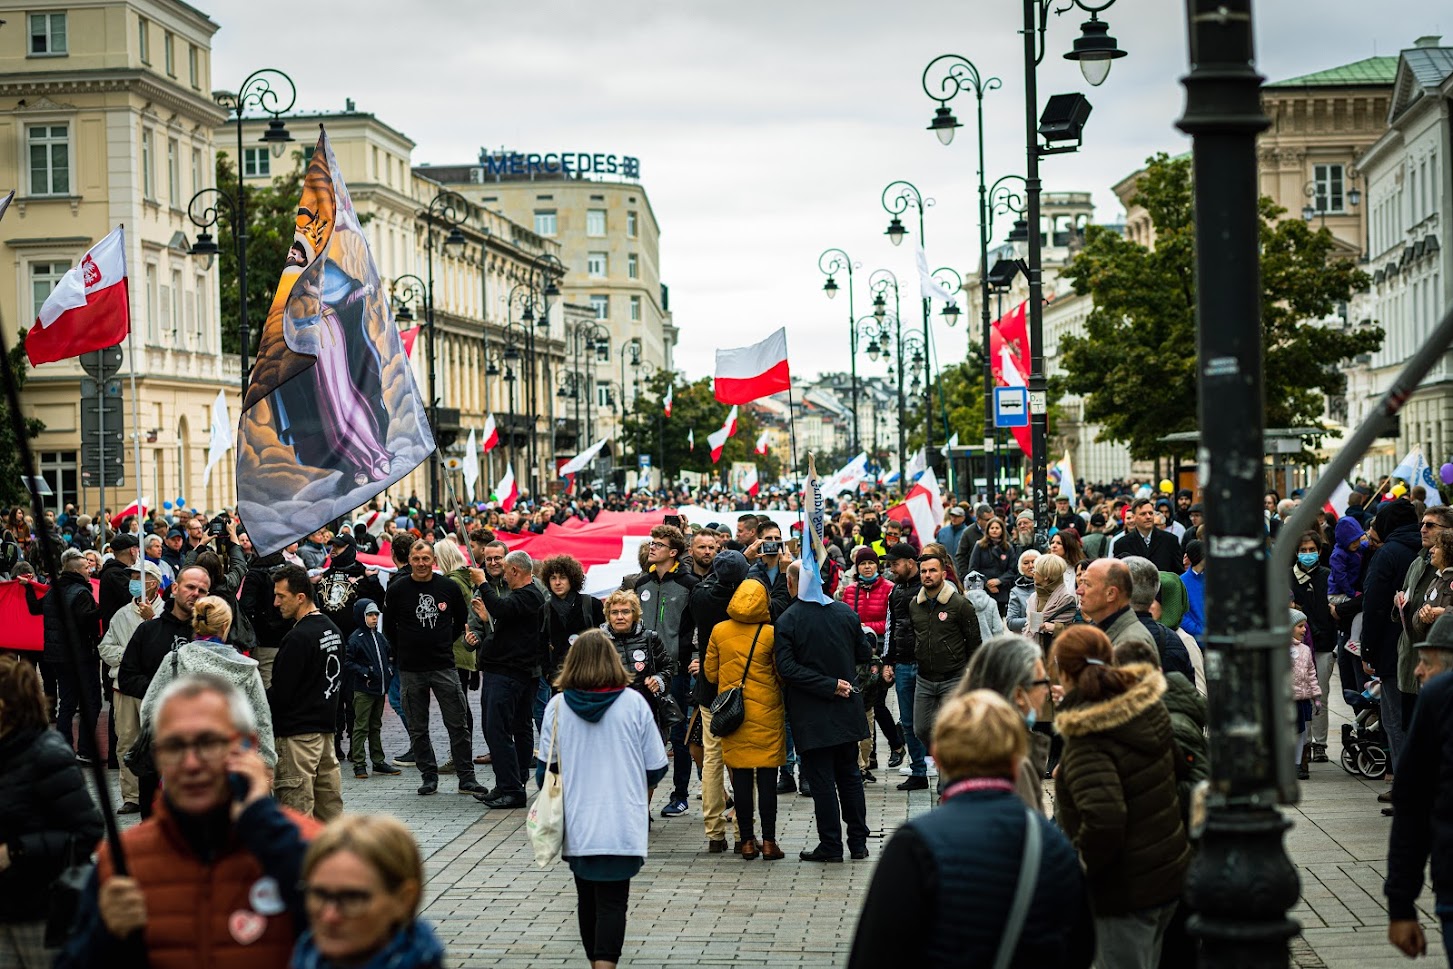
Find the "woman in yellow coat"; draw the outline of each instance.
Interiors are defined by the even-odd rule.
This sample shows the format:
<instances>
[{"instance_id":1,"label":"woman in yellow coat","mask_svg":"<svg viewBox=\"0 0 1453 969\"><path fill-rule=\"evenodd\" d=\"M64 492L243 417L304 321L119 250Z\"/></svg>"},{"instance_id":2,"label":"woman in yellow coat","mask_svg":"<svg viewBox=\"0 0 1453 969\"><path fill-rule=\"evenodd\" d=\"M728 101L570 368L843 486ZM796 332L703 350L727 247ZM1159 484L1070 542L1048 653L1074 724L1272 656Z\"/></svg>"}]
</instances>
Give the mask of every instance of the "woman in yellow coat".
<instances>
[{"instance_id":1,"label":"woman in yellow coat","mask_svg":"<svg viewBox=\"0 0 1453 969\"><path fill-rule=\"evenodd\" d=\"M743 859L779 860L784 856L776 841L777 772L786 762L785 705L773 658L774 633L770 620L768 589L751 576L740 584L727 607L728 620L718 623L710 636L702 672L720 691L742 686L745 714L741 727L721 739L723 762L731 773L737 822L741 834ZM760 847L754 836L754 785L763 837Z\"/></svg>"}]
</instances>

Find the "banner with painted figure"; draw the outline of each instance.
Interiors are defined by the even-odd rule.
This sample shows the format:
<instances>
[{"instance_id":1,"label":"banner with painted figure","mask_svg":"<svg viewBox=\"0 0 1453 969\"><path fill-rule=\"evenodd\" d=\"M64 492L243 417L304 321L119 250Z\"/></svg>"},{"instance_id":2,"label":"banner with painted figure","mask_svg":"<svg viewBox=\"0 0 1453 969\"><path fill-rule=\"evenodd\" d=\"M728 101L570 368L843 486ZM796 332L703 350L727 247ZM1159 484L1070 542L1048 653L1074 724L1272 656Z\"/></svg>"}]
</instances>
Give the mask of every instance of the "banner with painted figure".
<instances>
[{"instance_id":1,"label":"banner with painted figure","mask_svg":"<svg viewBox=\"0 0 1453 969\"><path fill-rule=\"evenodd\" d=\"M369 501L421 465L435 449L423 398L416 384L378 272L327 137L321 133L305 175L294 237L263 331L242 408L237 449L238 511L260 555L271 553Z\"/></svg>"}]
</instances>

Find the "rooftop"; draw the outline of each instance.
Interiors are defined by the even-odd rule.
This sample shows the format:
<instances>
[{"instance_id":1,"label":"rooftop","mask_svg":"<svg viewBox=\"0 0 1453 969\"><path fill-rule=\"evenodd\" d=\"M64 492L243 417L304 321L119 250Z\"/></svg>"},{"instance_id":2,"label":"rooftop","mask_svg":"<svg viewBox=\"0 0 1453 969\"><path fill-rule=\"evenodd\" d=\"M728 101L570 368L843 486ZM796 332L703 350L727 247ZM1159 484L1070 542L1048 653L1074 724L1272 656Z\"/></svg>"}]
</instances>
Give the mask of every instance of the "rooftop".
<instances>
[{"instance_id":1,"label":"rooftop","mask_svg":"<svg viewBox=\"0 0 1453 969\"><path fill-rule=\"evenodd\" d=\"M1390 85L1394 82L1399 58L1395 56L1375 56L1337 67L1267 84L1265 88L1322 87L1344 87Z\"/></svg>"}]
</instances>

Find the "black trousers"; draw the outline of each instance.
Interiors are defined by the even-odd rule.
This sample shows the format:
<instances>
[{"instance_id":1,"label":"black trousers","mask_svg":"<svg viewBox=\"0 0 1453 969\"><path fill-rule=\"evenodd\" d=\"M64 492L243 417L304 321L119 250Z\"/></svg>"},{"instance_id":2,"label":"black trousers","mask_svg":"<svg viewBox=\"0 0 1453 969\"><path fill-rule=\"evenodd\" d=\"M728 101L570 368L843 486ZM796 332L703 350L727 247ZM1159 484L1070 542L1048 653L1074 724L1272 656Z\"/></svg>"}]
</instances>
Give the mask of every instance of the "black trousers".
<instances>
[{"instance_id":1,"label":"black trousers","mask_svg":"<svg viewBox=\"0 0 1453 969\"><path fill-rule=\"evenodd\" d=\"M582 942L588 959L592 961L619 962L624 942L630 881L592 881L583 879L577 875L574 879L578 898L578 919Z\"/></svg>"},{"instance_id":2,"label":"black trousers","mask_svg":"<svg viewBox=\"0 0 1453 969\"><path fill-rule=\"evenodd\" d=\"M86 718L86 706L82 699L82 690L90 701L90 709L93 715L99 715L101 700L100 682L89 667L84 677L78 677L75 667L71 663L46 661L42 664L49 669L56 684L59 696L56 727L68 744L84 756L93 757L97 755L95 744L95 720ZM73 722L79 712L81 724L79 731L73 732Z\"/></svg>"},{"instance_id":3,"label":"black trousers","mask_svg":"<svg viewBox=\"0 0 1453 969\"><path fill-rule=\"evenodd\" d=\"M886 703L888 691L884 690L873 706L873 711L875 724L889 744L891 750L897 751L905 745L901 725L896 722ZM876 755L876 740L873 747Z\"/></svg>"},{"instance_id":4,"label":"black trousers","mask_svg":"<svg viewBox=\"0 0 1453 969\"><path fill-rule=\"evenodd\" d=\"M842 824L846 822L848 847L852 850L865 849L869 832L866 820L866 805L862 779L857 763L858 745L855 741L828 747L799 751L801 778L811 787L820 846L837 855L843 854Z\"/></svg>"},{"instance_id":5,"label":"black trousers","mask_svg":"<svg viewBox=\"0 0 1453 969\"><path fill-rule=\"evenodd\" d=\"M776 788L778 768L773 767L758 768L732 768L730 772L739 834L742 841L754 840L754 811L759 808L763 840L777 841L776 831L777 797ZM756 800L754 805L754 783Z\"/></svg>"},{"instance_id":6,"label":"black trousers","mask_svg":"<svg viewBox=\"0 0 1453 969\"><path fill-rule=\"evenodd\" d=\"M532 698L538 682L537 678L522 679L502 673L483 672L481 679L482 702L485 706L484 734L491 756L497 794L524 796L526 779L533 756Z\"/></svg>"}]
</instances>

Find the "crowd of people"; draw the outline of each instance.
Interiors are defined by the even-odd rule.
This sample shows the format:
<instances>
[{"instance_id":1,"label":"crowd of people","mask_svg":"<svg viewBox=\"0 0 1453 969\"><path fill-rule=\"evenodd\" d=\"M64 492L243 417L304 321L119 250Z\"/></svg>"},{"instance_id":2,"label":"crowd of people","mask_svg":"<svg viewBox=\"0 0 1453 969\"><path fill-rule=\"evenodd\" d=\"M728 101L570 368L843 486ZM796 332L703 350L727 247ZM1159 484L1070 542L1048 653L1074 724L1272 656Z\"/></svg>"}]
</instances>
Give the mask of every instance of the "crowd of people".
<instances>
[{"instance_id":1,"label":"crowd of people","mask_svg":"<svg viewBox=\"0 0 1453 969\"><path fill-rule=\"evenodd\" d=\"M614 965L623 953L630 882L645 862L652 820L687 816L698 786L704 853L782 862L779 818L793 792L811 800L816 838L796 853L801 863L836 864L870 857L865 784L937 795L946 808L904 823L882 849L849 964L991 962L1005 945L1015 964L1122 967L1193 964L1182 896L1197 785L1206 779L1205 532L1193 493L1127 483L1054 496L1051 529L1037 535L1033 511L1012 487L990 504L949 503L939 528L921 536L888 495L839 496L825 526L824 603L802 598L801 532L759 511L790 509L795 497L612 495L437 513L379 503L271 555L258 555L236 517L178 511L118 522L114 534L70 508L35 523L21 508L6 517L4 564L45 624L41 660L0 659L0 777L46 777L0 800L0 885L20 854L30 878L54 878L96 844L101 825L77 765L108 754L120 774L121 812L143 818L123 833L125 875L103 844L66 933L31 902L0 913L0 947L28 967L65 942L60 964L223 964L242 947L256 965L439 965L443 948L418 913L422 877L417 846L398 821L348 814L343 764L360 780L415 773L420 797L438 793L441 775L490 811L521 810L550 771L564 787L564 856L575 878L582 945L592 965ZM1424 768L1392 771L1400 752L1438 747L1419 686L1453 650L1453 513L1414 494L1377 503L1368 489L1299 538L1289 612L1299 773L1327 757L1327 693L1334 668L1345 691L1377 693L1388 741L1388 806L1403 867L1389 865L1395 941L1408 952L1422 942L1405 924L1429 846L1424 802L1438 792ZM639 571L602 599L585 593L585 567L569 554L535 560L509 537L605 510L670 510L640 546ZM389 757L381 732L386 706L404 723L409 748ZM1298 501L1267 494L1268 541ZM64 545L55 576L42 563L40 532ZM363 566L358 553L389 555L394 568ZM105 701L110 740L97 736L95 714ZM445 753L430 739L435 721L449 738ZM369 963L385 952L414 961Z\"/></svg>"}]
</instances>

